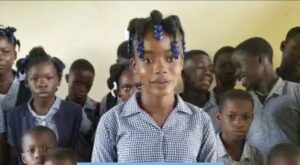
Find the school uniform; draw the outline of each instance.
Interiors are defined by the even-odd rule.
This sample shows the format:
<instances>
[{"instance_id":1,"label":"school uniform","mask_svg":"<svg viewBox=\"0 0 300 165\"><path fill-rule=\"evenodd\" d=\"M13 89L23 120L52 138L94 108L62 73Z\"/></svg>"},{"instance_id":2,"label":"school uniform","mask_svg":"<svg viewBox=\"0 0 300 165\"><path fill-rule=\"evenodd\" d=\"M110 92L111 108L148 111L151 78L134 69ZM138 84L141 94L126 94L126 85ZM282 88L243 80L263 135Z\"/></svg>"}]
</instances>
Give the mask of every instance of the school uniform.
<instances>
[{"instance_id":1,"label":"school uniform","mask_svg":"<svg viewBox=\"0 0 300 165\"><path fill-rule=\"evenodd\" d=\"M261 102L257 94L253 91L248 91L252 96L254 100L254 118L247 136L247 140L250 144L255 146L265 156L267 156L269 152L276 144L283 143L292 143L296 145L300 146L300 84L282 80L283 79L279 78L264 101L265 102Z\"/></svg>"},{"instance_id":2,"label":"school uniform","mask_svg":"<svg viewBox=\"0 0 300 165\"><path fill-rule=\"evenodd\" d=\"M112 92L110 92L102 98L100 107L99 112L100 118L113 107L122 102L116 94L113 95Z\"/></svg>"},{"instance_id":3,"label":"school uniform","mask_svg":"<svg viewBox=\"0 0 300 165\"><path fill-rule=\"evenodd\" d=\"M24 132L29 129L37 125L42 125L48 127L54 131L58 139L58 147L70 147L75 148L78 136L82 118L81 107L71 102L64 101L58 98L57 97L55 101L51 108L46 116L40 116L36 114L33 110L32 105L32 99L27 103L22 105L15 108L9 112L7 117L8 127L8 142L14 149L17 153L20 159L20 153L22 152L21 139Z\"/></svg>"},{"instance_id":4,"label":"school uniform","mask_svg":"<svg viewBox=\"0 0 300 165\"><path fill-rule=\"evenodd\" d=\"M24 103L28 102L31 96L31 92L30 92L29 88L26 87L25 82L26 81L18 79L18 77L15 77L15 78L6 94L1 94L0 99L0 106L3 112L5 119L9 110L13 109L15 107ZM15 72L14 73L15 75Z\"/></svg>"},{"instance_id":5,"label":"school uniform","mask_svg":"<svg viewBox=\"0 0 300 165\"><path fill-rule=\"evenodd\" d=\"M216 146L215 135L210 118L203 110L197 107L183 101L178 94L176 97L176 105L170 114L168 118L162 127L158 126L151 116L142 109L138 104L141 94L138 92L131 97L127 102L124 102L116 106L104 114L100 120L97 128L92 158L92 162L215 162L217 157L216 152Z\"/></svg>"},{"instance_id":6,"label":"school uniform","mask_svg":"<svg viewBox=\"0 0 300 165\"><path fill-rule=\"evenodd\" d=\"M219 132L220 130L220 126L216 116L218 111L219 111L219 107L216 100L215 94L212 92L210 92L209 96L209 100L207 102L204 106L203 109L211 118L211 119L215 132Z\"/></svg>"},{"instance_id":7,"label":"school uniform","mask_svg":"<svg viewBox=\"0 0 300 165\"><path fill-rule=\"evenodd\" d=\"M233 160L228 153L221 139L221 135L219 132L216 137L217 139L217 144L218 158L218 162L223 163L223 165L262 165L264 164L264 160L262 155L255 147L250 145L246 142L245 142L241 156L240 160L238 161Z\"/></svg>"},{"instance_id":8,"label":"school uniform","mask_svg":"<svg viewBox=\"0 0 300 165\"><path fill-rule=\"evenodd\" d=\"M78 155L81 162L90 162L91 158L92 151L94 139L94 135L99 119L99 111L100 103L96 101L89 97L87 97L87 99L85 103L82 108L82 120L80 128L80 133L78 139L76 147L76 151ZM65 99L68 100L68 99L69 98Z\"/></svg>"}]
</instances>

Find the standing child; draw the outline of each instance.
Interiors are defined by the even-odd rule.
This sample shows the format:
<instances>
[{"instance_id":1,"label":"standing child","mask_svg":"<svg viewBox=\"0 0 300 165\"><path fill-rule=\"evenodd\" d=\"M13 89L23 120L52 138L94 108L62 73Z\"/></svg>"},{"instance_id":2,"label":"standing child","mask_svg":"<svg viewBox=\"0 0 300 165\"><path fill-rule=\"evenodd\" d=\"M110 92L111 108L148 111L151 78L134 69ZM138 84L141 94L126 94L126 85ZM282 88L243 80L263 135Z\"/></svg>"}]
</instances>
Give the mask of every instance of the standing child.
<instances>
[{"instance_id":1,"label":"standing child","mask_svg":"<svg viewBox=\"0 0 300 165\"><path fill-rule=\"evenodd\" d=\"M296 145L300 146L300 136L299 132L300 128L300 84L295 83L283 80L277 75L273 68L272 60L273 56L273 51L271 46L265 39L258 37L254 37L246 40L239 44L235 49L233 56L233 60L237 70L238 79L239 79L249 92L254 100L254 118L248 133L247 138L248 142L260 150L265 157L271 149L276 145L280 143L293 143Z\"/></svg>"},{"instance_id":2,"label":"standing child","mask_svg":"<svg viewBox=\"0 0 300 165\"><path fill-rule=\"evenodd\" d=\"M68 84L68 95L66 99L68 101L74 102L82 107L82 121L80 129L80 137L79 137L76 149L82 161L90 161L92 151L93 139L94 132L95 132L99 117L99 113L100 103L95 101L87 95L92 87L94 80L95 74L95 70L92 64L88 61L84 59L79 59L74 61L71 66L69 72L65 77Z\"/></svg>"},{"instance_id":3,"label":"standing child","mask_svg":"<svg viewBox=\"0 0 300 165\"><path fill-rule=\"evenodd\" d=\"M20 42L15 36L16 28L12 27L6 27L0 26L0 110L3 115L3 122L6 126L7 113L13 108L23 103L27 102L31 95L30 90L26 87L25 82L19 79L17 73L12 68L14 63L17 58L17 49L20 49ZM1 165L1 161L6 161L7 165L9 160L3 160L8 157L9 149L8 144L2 144L6 146L1 147L2 145L0 144L0 163ZM4 141L4 134L0 132L0 143Z\"/></svg>"},{"instance_id":4,"label":"standing child","mask_svg":"<svg viewBox=\"0 0 300 165\"><path fill-rule=\"evenodd\" d=\"M229 90L234 89L236 82L237 79L235 74L236 72L232 59L233 51L234 53L234 48L230 46L224 46L217 51L214 56L214 70L216 81L216 85L213 89L214 94L217 101L221 96L222 94Z\"/></svg>"},{"instance_id":5,"label":"standing child","mask_svg":"<svg viewBox=\"0 0 300 165\"><path fill-rule=\"evenodd\" d=\"M16 38L14 34L17 30L13 27L6 27L0 26L0 110L3 110L5 121L6 117L8 111L20 104L27 102L30 97L30 93L29 89L25 85L25 81L21 81L19 80L16 72L12 68L13 65L17 57L17 53L16 49L20 47L20 41Z\"/></svg>"},{"instance_id":6,"label":"standing child","mask_svg":"<svg viewBox=\"0 0 300 165\"><path fill-rule=\"evenodd\" d=\"M81 107L73 103L64 101L54 95L55 94L60 83L63 71L64 65L59 59L48 55L42 47L34 47L23 61L23 66L27 76L26 80L32 94L32 98L27 103L15 108L8 113L8 139L10 144L19 156L21 152L21 138L24 132L36 125L46 126L52 129L56 134L58 138L58 146L65 147L75 147L77 141L82 115Z\"/></svg>"},{"instance_id":7,"label":"standing child","mask_svg":"<svg viewBox=\"0 0 300 165\"><path fill-rule=\"evenodd\" d=\"M133 73L133 70L130 69L130 65L128 64L113 64L110 68L110 76L107 81L107 84L110 90L111 90L110 94L106 95L106 97L102 99L103 103L101 104L100 115L101 116L109 110L114 106L121 102L126 101L136 92L141 89L141 86L139 78L136 74Z\"/></svg>"},{"instance_id":8,"label":"standing child","mask_svg":"<svg viewBox=\"0 0 300 165\"><path fill-rule=\"evenodd\" d=\"M225 165L263 165L263 158L259 151L255 147L248 144L246 140L246 135L250 127L251 123L253 119L253 109L254 105L252 97L246 92L241 90L230 90L225 92L220 99L220 103L219 112L217 113L217 117L220 123L221 130L217 136L218 160Z\"/></svg>"},{"instance_id":9,"label":"standing child","mask_svg":"<svg viewBox=\"0 0 300 165\"><path fill-rule=\"evenodd\" d=\"M102 116L97 129L92 158L92 162L216 162L216 152L215 137L212 124L208 115L202 110L194 106L183 101L180 96L176 95L174 91L180 77L183 65L184 33L179 18L173 15L163 19L161 13L155 10L151 12L151 16L147 18L137 18L131 20L128 27L130 39L129 40L129 48L133 58L131 62L133 70L140 78L142 85L142 90L131 97L127 102L119 104Z\"/></svg>"}]
</instances>

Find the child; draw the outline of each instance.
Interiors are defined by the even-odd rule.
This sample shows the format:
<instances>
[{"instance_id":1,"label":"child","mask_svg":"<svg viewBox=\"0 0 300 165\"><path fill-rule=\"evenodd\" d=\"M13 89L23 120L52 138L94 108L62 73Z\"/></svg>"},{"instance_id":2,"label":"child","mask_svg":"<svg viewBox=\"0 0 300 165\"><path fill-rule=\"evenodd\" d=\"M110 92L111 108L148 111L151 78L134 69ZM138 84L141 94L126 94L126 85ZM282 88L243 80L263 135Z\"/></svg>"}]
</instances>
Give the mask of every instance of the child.
<instances>
[{"instance_id":1,"label":"child","mask_svg":"<svg viewBox=\"0 0 300 165\"><path fill-rule=\"evenodd\" d=\"M209 91L209 89L212 83L213 79L213 64L208 54L205 52L201 50L191 50L191 51L185 53L184 64L182 74L182 76L184 88L183 92L181 93L181 97L186 101L199 107L205 109L205 106L210 106L216 103L214 98Z\"/></svg>"},{"instance_id":2,"label":"child","mask_svg":"<svg viewBox=\"0 0 300 165\"><path fill-rule=\"evenodd\" d=\"M116 106L101 117L97 130L92 158L92 162L216 162L216 152L215 137L212 124L208 115L200 109L183 101L180 97L174 93L175 87L179 80L183 65L184 33L179 18L173 15L163 19L162 15L159 11L153 10L149 18L137 18L131 20L128 27L129 35L129 47L131 55L133 58L131 62L133 70L140 78L142 86L142 90L133 95L129 100Z\"/></svg>"},{"instance_id":3,"label":"child","mask_svg":"<svg viewBox=\"0 0 300 165\"><path fill-rule=\"evenodd\" d=\"M265 39L258 37L253 37L242 42L236 47L233 56L233 60L237 70L238 79L242 81L242 83L253 97L255 107L254 111L255 115L247 137L248 142L258 148L260 152L266 156L270 150L272 148L277 144L286 142L293 143L296 145L300 145L300 136L299 132L300 128L300 84L298 84L282 80L273 69L272 61L273 53L272 47Z\"/></svg>"},{"instance_id":4,"label":"child","mask_svg":"<svg viewBox=\"0 0 300 165\"><path fill-rule=\"evenodd\" d=\"M217 136L218 160L225 165L242 165L246 164L253 165L263 165L263 158L259 151L254 147L248 144L246 140L246 135L250 127L251 123L253 119L253 105L254 105L252 97L246 92L241 90L230 90L225 92L220 99L220 104L219 111L217 114L217 119L219 120L221 129Z\"/></svg>"},{"instance_id":5,"label":"child","mask_svg":"<svg viewBox=\"0 0 300 165\"><path fill-rule=\"evenodd\" d=\"M27 103L13 109L8 115L8 139L11 146L13 147L17 154L21 153L21 146L20 142L23 134L26 130L31 128L36 125L46 126L52 129L56 134L58 138L58 146L63 147L75 147L76 144L82 117L81 107L73 103L64 101L56 97L55 94L60 83L64 65L59 59L48 55L42 47L34 47L23 61L23 68L27 76L26 80L32 94L32 98Z\"/></svg>"},{"instance_id":6,"label":"child","mask_svg":"<svg viewBox=\"0 0 300 165\"><path fill-rule=\"evenodd\" d=\"M58 148L53 150L47 155L44 165L76 165L77 163L77 158L76 154L72 149L62 148Z\"/></svg>"},{"instance_id":7,"label":"child","mask_svg":"<svg viewBox=\"0 0 300 165\"><path fill-rule=\"evenodd\" d=\"M108 86L111 91L106 97L102 99L102 102L100 110L100 117L114 106L121 102L126 101L137 91L141 89L141 85L140 82L139 77L135 74L133 72L130 68L129 64L115 64L110 67L110 76L107 81Z\"/></svg>"},{"instance_id":8,"label":"child","mask_svg":"<svg viewBox=\"0 0 300 165\"><path fill-rule=\"evenodd\" d=\"M213 89L214 94L216 98L216 100L224 93L229 90L234 89L236 83L236 79L235 72L236 72L232 59L232 55L234 51L234 48L230 46L224 46L217 51L214 56L214 70L216 81L216 85Z\"/></svg>"},{"instance_id":9,"label":"child","mask_svg":"<svg viewBox=\"0 0 300 165\"><path fill-rule=\"evenodd\" d=\"M280 48L282 52L282 58L281 62L280 67L276 70L278 74L282 79L293 82L300 83L300 25L289 30L284 41L281 42Z\"/></svg>"},{"instance_id":10,"label":"child","mask_svg":"<svg viewBox=\"0 0 300 165\"><path fill-rule=\"evenodd\" d=\"M13 27L6 27L0 26L0 106L4 114L4 118L6 121L6 116L8 111L17 106L23 103L27 102L30 97L30 93L29 89L25 85L25 81L20 81L16 72L12 68L13 64L17 57L17 50L16 52L17 47L20 48L20 41L16 38L14 34L17 30Z\"/></svg>"},{"instance_id":11,"label":"child","mask_svg":"<svg viewBox=\"0 0 300 165\"><path fill-rule=\"evenodd\" d=\"M218 123L215 117L218 109L218 105L212 92L208 91L213 81L213 64L208 54L201 50L192 50L185 53L183 70L182 71L182 77L184 89L180 95L183 100L201 108L210 115L216 132L219 128Z\"/></svg>"},{"instance_id":12,"label":"child","mask_svg":"<svg viewBox=\"0 0 300 165\"><path fill-rule=\"evenodd\" d=\"M279 144L274 147L273 147L268 156L268 160L267 165L300 165L300 150L299 146L294 145L289 143L281 143L283 144Z\"/></svg>"},{"instance_id":13,"label":"child","mask_svg":"<svg viewBox=\"0 0 300 165\"><path fill-rule=\"evenodd\" d=\"M69 72L65 77L68 84L68 95L66 100L79 104L82 108L82 121L80 129L80 136L77 148L77 152L78 152L82 161L90 161L92 151L93 139L94 132L95 132L99 117L99 113L100 103L95 101L87 95L88 94L93 84L94 79L95 75L95 71L93 65L88 61L84 59L79 59L74 61L71 66Z\"/></svg>"},{"instance_id":14,"label":"child","mask_svg":"<svg viewBox=\"0 0 300 165\"><path fill-rule=\"evenodd\" d=\"M50 129L46 127L42 126L35 126L25 132L22 138L22 160L24 164L29 165L41 165L44 163L45 157L47 154L49 152L57 146L57 138L54 132Z\"/></svg>"},{"instance_id":15,"label":"child","mask_svg":"<svg viewBox=\"0 0 300 165\"><path fill-rule=\"evenodd\" d=\"M16 28L12 27L4 27L0 25L0 110L3 115L3 120L2 122L6 125L7 118L7 114L11 109L28 101L31 96L30 90L26 86L24 81L19 79L17 72L12 69L12 67L17 57L17 48L20 49L20 42L15 36ZM8 158L9 148L6 143L4 144L0 144L0 165L4 160L4 158ZM0 132L0 143L4 143L4 134ZM8 162L4 163L8 165Z\"/></svg>"}]
</instances>

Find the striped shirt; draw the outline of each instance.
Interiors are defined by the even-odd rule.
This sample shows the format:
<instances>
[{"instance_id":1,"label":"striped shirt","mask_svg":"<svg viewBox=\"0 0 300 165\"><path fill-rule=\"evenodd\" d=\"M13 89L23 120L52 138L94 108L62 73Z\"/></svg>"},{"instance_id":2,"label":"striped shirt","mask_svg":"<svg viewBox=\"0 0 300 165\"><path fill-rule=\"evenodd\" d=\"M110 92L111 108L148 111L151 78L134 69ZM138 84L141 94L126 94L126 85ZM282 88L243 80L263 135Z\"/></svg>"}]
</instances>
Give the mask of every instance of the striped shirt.
<instances>
[{"instance_id":1,"label":"striped shirt","mask_svg":"<svg viewBox=\"0 0 300 165\"><path fill-rule=\"evenodd\" d=\"M137 101L137 97L141 97L139 92L130 98L127 102L119 104L109 111L101 118L97 129L92 157L92 162L215 162L217 157L216 152L216 142L213 127L209 116L201 109L185 102L177 95L176 97L177 103L162 128L157 125L150 115L140 108Z\"/></svg>"}]
</instances>

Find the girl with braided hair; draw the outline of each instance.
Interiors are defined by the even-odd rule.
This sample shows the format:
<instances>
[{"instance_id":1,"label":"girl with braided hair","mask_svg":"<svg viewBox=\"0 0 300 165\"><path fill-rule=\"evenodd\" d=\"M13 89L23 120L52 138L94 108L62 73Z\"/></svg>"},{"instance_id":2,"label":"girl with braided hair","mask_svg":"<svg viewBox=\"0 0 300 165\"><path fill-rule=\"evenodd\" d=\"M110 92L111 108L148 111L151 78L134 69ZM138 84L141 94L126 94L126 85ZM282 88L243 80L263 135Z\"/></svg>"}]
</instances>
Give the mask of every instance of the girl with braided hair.
<instances>
[{"instance_id":1,"label":"girl with braided hair","mask_svg":"<svg viewBox=\"0 0 300 165\"><path fill-rule=\"evenodd\" d=\"M32 94L32 98L26 103L13 109L9 112L7 118L8 128L8 142L15 152L18 159L18 164L22 164L20 152L22 152L21 143L21 137L25 131L37 125L45 126L53 130L58 138L58 147L70 147L75 149L81 123L82 117L81 107L74 103L62 100L56 96L56 91L60 84L65 65L59 58L49 56L42 47L35 47L30 51L28 56L20 61L20 64L17 69L22 70L26 73L26 82Z\"/></svg>"},{"instance_id":2,"label":"girl with braided hair","mask_svg":"<svg viewBox=\"0 0 300 165\"><path fill-rule=\"evenodd\" d=\"M130 38L128 48L129 52L132 57L131 63L134 73L139 76L142 86L142 90L134 94L127 102L119 104L103 115L100 121L97 129L92 157L92 162L216 162L216 147L214 131L210 118L203 110L185 102L174 91L176 85L180 78L181 72L183 66L184 44L184 32L178 17L174 15L164 18L159 11L154 10L148 18L135 18L130 21L128 28Z\"/></svg>"}]
</instances>

